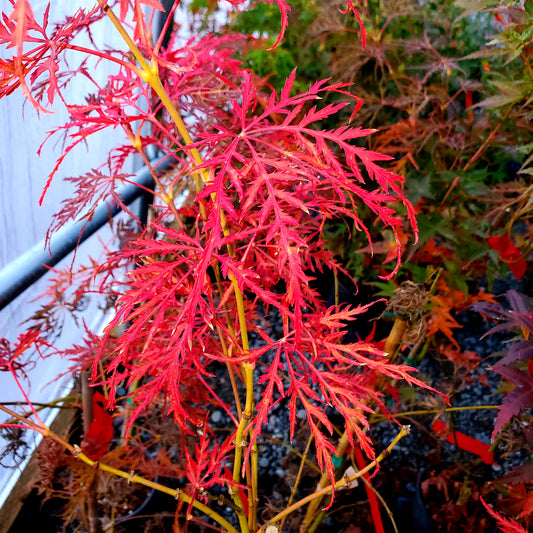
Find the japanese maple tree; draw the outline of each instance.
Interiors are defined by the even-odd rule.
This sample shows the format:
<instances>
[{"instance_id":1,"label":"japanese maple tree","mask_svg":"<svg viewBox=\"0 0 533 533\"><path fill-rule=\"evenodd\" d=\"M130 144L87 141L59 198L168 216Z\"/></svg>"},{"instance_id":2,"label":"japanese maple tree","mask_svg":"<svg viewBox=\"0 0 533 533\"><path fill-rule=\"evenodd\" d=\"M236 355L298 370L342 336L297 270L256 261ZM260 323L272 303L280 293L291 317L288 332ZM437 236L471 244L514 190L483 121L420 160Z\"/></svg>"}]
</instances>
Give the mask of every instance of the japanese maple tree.
<instances>
[{"instance_id":1,"label":"japanese maple tree","mask_svg":"<svg viewBox=\"0 0 533 533\"><path fill-rule=\"evenodd\" d=\"M375 130L347 125L322 130L322 122L353 105L352 117L363 104L347 83L314 82L305 92L294 92L295 74L290 75L279 93L235 59L234 51L245 36L198 36L181 45L173 38L163 47L163 34L153 43L150 30L154 11L163 9L157 0L98 1L91 9L79 9L60 24L50 25L48 8L41 19L35 17L29 0L10 0L11 8L1 14L0 42L13 56L0 60L0 97L19 89L39 112L48 112L59 102L67 107L71 120L50 135L65 135L65 150L50 175L43 194L71 149L105 128L121 128L129 144L113 148L103 165L71 180L76 188L55 217L52 231L77 218L89 220L100 199L111 197L120 202L116 187L131 180L124 167L130 155L139 153L153 174L155 189L151 220L140 232L128 234L119 250L107 252L105 261L72 273L74 298L94 290L114 302L114 315L101 338L86 330L84 342L63 353L81 369L91 369L91 381L106 393L107 407L125 413L125 436L153 411L173 419L182 436L201 434L194 447L181 447L188 468L180 470L169 458L165 467L188 478L182 491L150 484L207 514L228 531L258 531L257 441L272 409L282 401L288 406L291 439L297 426L297 411L303 409L315 444L317 463L331 482L324 495L336 485L330 410L342 415L348 441L361 447L371 461L377 458L366 430L374 403L387 412L378 383L385 377L421 386L409 367L394 363L369 341L344 342L345 327L367 308L328 306L312 284L316 274L327 269L335 275L344 270L324 244L323 229L328 220L340 216L370 239L367 219L359 215L363 205L396 238L396 265L401 259L405 212L416 240L415 212L403 192L403 179L382 166L390 157L362 148L361 141ZM98 411L105 427L93 427L85 440L104 439L79 448L53 436L88 465L142 483L144 478L107 465L105 450L110 439L109 417ZM82 47L75 39L107 16L124 39L127 51ZM93 79L85 61L73 72L64 60L72 54L114 62L118 70L100 85ZM76 76L87 76L96 88L83 104L67 103L63 88ZM238 517L238 528L206 505L212 486L224 491ZM54 299L64 292L51 290L45 310L34 320L35 345L43 345L47 318L55 315ZM221 439L207 422L213 407L222 408L233 425L229 438ZM232 400L219 388L214 374L225 367L232 385ZM19 418L24 426L49 434L39 419ZM20 369L7 352L1 366L17 377ZM283 0L276 0L282 14L281 40L290 6ZM266 326L269 317L276 315L283 327L278 335ZM172 172L159 172L159 163L170 159ZM345 13L359 15L348 0ZM319 105L327 95L335 97L325 105ZM156 148L157 163L147 156Z\"/></svg>"}]
</instances>

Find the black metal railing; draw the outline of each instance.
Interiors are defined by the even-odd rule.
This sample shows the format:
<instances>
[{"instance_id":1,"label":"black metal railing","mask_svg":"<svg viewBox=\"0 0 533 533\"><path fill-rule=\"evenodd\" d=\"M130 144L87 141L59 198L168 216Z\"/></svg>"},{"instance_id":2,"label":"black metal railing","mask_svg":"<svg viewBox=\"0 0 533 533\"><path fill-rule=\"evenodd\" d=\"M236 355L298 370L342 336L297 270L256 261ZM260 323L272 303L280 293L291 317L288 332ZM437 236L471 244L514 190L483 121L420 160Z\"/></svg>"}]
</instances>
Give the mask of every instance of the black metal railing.
<instances>
[{"instance_id":1,"label":"black metal railing","mask_svg":"<svg viewBox=\"0 0 533 533\"><path fill-rule=\"evenodd\" d=\"M75 250L77 246L86 240L122 210L114 200L108 200L98 206L90 220L82 220L60 230L51 237L48 247L44 240L38 243L16 259L0 270L0 310L4 308L50 270L56 264ZM129 205L138 198L145 197L144 207L141 205L141 210L146 212L146 206L151 195L147 190L153 187L153 178L148 168L144 167L135 176L128 185L124 186L119 192L119 196L124 205ZM172 165L168 159L158 164L157 169L158 173L165 171ZM139 220L144 218L142 213Z\"/></svg>"},{"instance_id":2,"label":"black metal railing","mask_svg":"<svg viewBox=\"0 0 533 533\"><path fill-rule=\"evenodd\" d=\"M4 308L50 270L55 265L69 254L75 250L77 246L86 240L98 230L107 222L121 211L120 207L114 202L110 200L102 203L96 210L89 221L81 221L58 231L52 236L48 247L44 240L31 247L28 251L0 270L0 310ZM145 190L153 187L153 180L150 172L146 167L137 173L131 184L124 187L119 193L120 198L124 205L129 205L137 199L143 196L147 199L152 195ZM154 31L155 39L160 34L176 0L163 0L164 11L158 14ZM172 164L168 159L158 165L157 172L162 172L168 169ZM146 213L148 201L140 209ZM168 43L169 34L165 35L164 46ZM168 34L172 31L172 24L167 31ZM138 219L143 220L143 212Z\"/></svg>"}]
</instances>

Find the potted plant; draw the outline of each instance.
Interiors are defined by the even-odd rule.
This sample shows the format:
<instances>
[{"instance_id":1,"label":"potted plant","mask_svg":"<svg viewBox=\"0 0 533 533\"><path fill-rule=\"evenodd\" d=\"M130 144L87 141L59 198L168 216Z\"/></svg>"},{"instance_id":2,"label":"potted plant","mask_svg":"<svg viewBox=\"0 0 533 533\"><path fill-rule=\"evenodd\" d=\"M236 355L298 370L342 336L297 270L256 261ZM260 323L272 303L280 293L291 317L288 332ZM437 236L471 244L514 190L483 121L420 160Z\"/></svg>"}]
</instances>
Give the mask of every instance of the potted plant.
<instances>
[{"instance_id":1,"label":"potted plant","mask_svg":"<svg viewBox=\"0 0 533 533\"><path fill-rule=\"evenodd\" d=\"M139 155L153 176L154 186L151 214L146 225L119 231L120 247L107 250L105 259L58 276L43 309L15 343L3 342L0 363L24 391L25 355L34 349L42 357L57 350L45 332L58 312L78 313L77 305L64 305L96 291L114 312L102 336L82 327L83 341L61 353L74 363L72 372L89 372L91 386L99 388L81 440L74 444L47 428L26 394L30 414L0 406L13 419L4 426L35 430L70 454L68 487L86 530L93 532L106 525L98 518L98 494L113 475L173 497L176 529L183 522L210 524L231 532L281 531L285 518L313 501L299 527L303 532L313 527L323 496L331 506L336 491L351 485L374 468L409 430L402 426L385 452L377 454L367 434L367 415L377 408L389 415L383 384L389 378L428 388L413 376L411 367L396 363L392 357L408 324L405 317L397 319L387 344L380 350L371 340L345 341L345 328L370 306L327 305L312 283L318 272L347 273L326 246L323 229L330 219L342 217L354 230L370 237L368 211L396 240L396 265L400 263L404 232L418 233L413 207L403 192L403 178L384 167L389 157L362 147L362 140L375 130L345 125L323 130L323 121L345 109L352 119L363 104L347 83L313 82L306 90L294 91L295 73L290 74L278 93L233 56L245 36L207 34L191 38L183 47L174 37L163 47L163 39L172 16L155 42L151 37L152 17L162 7L158 0L100 1L51 27L47 9L41 19L35 17L29 0L17 0L1 15L0 42L13 54L0 62L0 97L20 89L39 112L46 112L59 102L67 107L71 120L55 132L66 135L65 152L49 176L43 195L69 150L104 128L121 129L128 143L112 148L104 165L72 180L76 188L57 213L53 230L77 218L89 221L102 197L115 197L117 185L131 180L123 169L128 156ZM285 437L291 442L302 425L308 428L308 443L301 469L311 448L322 476L318 489L298 499L298 480L281 511L264 514L265 501L259 476L264 427L280 408L287 413ZM90 31L105 18L124 39L124 51L78 45L76 38ZM68 66L69 53L114 63L118 70L100 85L84 62L74 73ZM90 78L96 89L82 104L64 101L63 88L78 75ZM366 457L357 472L343 465L347 448L360 449ZM281 13L281 41L290 9L284 0L276 0ZM342 419L343 435L335 446L333 416ZM360 17L350 0L343 15ZM171 171L161 172L161 161L171 162ZM156 150L157 162L147 155Z\"/></svg>"}]
</instances>

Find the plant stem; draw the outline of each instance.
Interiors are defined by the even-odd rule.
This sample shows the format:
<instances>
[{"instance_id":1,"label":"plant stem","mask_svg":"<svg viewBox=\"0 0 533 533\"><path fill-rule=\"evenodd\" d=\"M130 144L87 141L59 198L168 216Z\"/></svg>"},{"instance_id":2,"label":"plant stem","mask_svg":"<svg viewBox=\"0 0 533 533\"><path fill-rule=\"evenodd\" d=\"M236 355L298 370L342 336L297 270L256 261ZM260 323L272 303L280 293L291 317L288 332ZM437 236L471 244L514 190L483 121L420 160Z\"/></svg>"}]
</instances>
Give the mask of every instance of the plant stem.
<instances>
[{"instance_id":1,"label":"plant stem","mask_svg":"<svg viewBox=\"0 0 533 533\"><path fill-rule=\"evenodd\" d=\"M253 441L250 456L250 468L251 470L250 475L251 485L248 496L249 502L249 525L251 531L256 531L257 527L257 506L259 498L258 497L258 451L257 442Z\"/></svg>"},{"instance_id":2,"label":"plant stem","mask_svg":"<svg viewBox=\"0 0 533 533\"><path fill-rule=\"evenodd\" d=\"M496 135L500 129L502 124L508 117L510 113L512 108L510 106L505 113L501 120L490 132L486 139L480 147L472 157L466 164L462 171L465 172L482 156L488 145L493 139Z\"/></svg>"},{"instance_id":3,"label":"plant stem","mask_svg":"<svg viewBox=\"0 0 533 533\"><path fill-rule=\"evenodd\" d=\"M107 0L97 0L100 6L106 15L111 21L135 57L140 66L143 71L148 71L149 68L148 64L140 51L133 41L124 27L112 10L107 4Z\"/></svg>"},{"instance_id":4,"label":"plant stem","mask_svg":"<svg viewBox=\"0 0 533 533\"><path fill-rule=\"evenodd\" d=\"M265 533L267 526L278 522L286 516L308 503L318 498L321 498L335 490L342 489L374 468L379 463L388 456L401 439L410 433L410 426L404 426L389 445L375 460L370 463L363 469L351 476L345 477L335 483L335 485L330 485L319 490L298 501L273 517L265 525L260 528L260 533Z\"/></svg>"},{"instance_id":5,"label":"plant stem","mask_svg":"<svg viewBox=\"0 0 533 533\"><path fill-rule=\"evenodd\" d=\"M242 366L246 390L246 397L244 410L242 413L235 437L235 451L233 473L233 480L236 484L240 482L243 457L243 449L247 447L246 434L246 430L248 423L252 416L254 399L253 391L254 387L253 380L254 375L253 373L254 365L244 362ZM232 496L238 505L239 509L238 515L241 527L243 533L249 533L248 521L245 515L241 500L237 491L233 491ZM236 501L235 496L238 496L238 502Z\"/></svg>"},{"instance_id":6,"label":"plant stem","mask_svg":"<svg viewBox=\"0 0 533 533\"><path fill-rule=\"evenodd\" d=\"M470 410L499 409L501 406L493 405L482 405L480 406L472 406L454 407L442 409L417 410L413 411L409 411L401 413L396 413L393 417L398 418L420 415L459 411ZM388 418L382 414L376 414L371 417L370 423L386 420Z\"/></svg>"},{"instance_id":7,"label":"plant stem","mask_svg":"<svg viewBox=\"0 0 533 533\"><path fill-rule=\"evenodd\" d=\"M397 317L392 327L384 348L384 352L389 355L391 361L394 357L399 347L404 334L408 327L408 322ZM313 521L321 501L320 499L316 499L310 503L304 519L300 527L300 533L306 533L310 525ZM348 433L345 431L339 440L334 458L340 463L343 459L349 444ZM324 473L319 481L317 487L317 491L319 491L328 485L329 481L328 475ZM384 378L381 378L376 386L377 391L383 386Z\"/></svg>"},{"instance_id":8,"label":"plant stem","mask_svg":"<svg viewBox=\"0 0 533 533\"><path fill-rule=\"evenodd\" d=\"M141 140L137 137L133 135L133 132L126 128L124 130L132 146L136 149L143 160L144 164L148 168L156 186L161 190L162 194L153 193L167 205L171 211L177 223L181 225L181 219L174 203L172 187L168 192L164 187L152 166L142 146Z\"/></svg>"},{"instance_id":9,"label":"plant stem","mask_svg":"<svg viewBox=\"0 0 533 533\"><path fill-rule=\"evenodd\" d=\"M190 504L197 509L203 512L222 526L230 533L240 533L234 527L221 516L205 505L185 494L178 489L174 489L149 480L137 475L132 472L128 473L105 464L90 459L77 447L73 447L73 453L75 457L92 467L110 473L128 480L131 483L137 483L148 487L169 495L186 503Z\"/></svg>"}]
</instances>

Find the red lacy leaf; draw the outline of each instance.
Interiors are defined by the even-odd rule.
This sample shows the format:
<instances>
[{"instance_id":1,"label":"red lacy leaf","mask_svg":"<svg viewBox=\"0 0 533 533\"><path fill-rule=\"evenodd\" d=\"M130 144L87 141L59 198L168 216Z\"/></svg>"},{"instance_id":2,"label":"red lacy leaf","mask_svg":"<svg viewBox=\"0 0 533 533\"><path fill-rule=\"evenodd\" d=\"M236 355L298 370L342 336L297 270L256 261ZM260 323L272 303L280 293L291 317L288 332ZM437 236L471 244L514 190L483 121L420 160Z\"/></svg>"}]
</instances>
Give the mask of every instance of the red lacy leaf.
<instances>
[{"instance_id":1,"label":"red lacy leaf","mask_svg":"<svg viewBox=\"0 0 533 533\"><path fill-rule=\"evenodd\" d=\"M527 533L527 531L517 522L511 519L506 518L501 515L495 511L486 503L481 496L481 501L483 505L489 514L496 520L501 531L505 533Z\"/></svg>"},{"instance_id":2,"label":"red lacy leaf","mask_svg":"<svg viewBox=\"0 0 533 533\"><path fill-rule=\"evenodd\" d=\"M15 378L19 375L26 378L26 370L31 368L35 363L27 353L28 352L37 351L40 357L43 357L42 348L51 348L50 344L41 337L42 333L37 329L31 329L20 334L17 339L16 343L11 343L7 338L0 338L0 372L10 372Z\"/></svg>"},{"instance_id":3,"label":"red lacy leaf","mask_svg":"<svg viewBox=\"0 0 533 533\"><path fill-rule=\"evenodd\" d=\"M280 32L277 39L275 43L269 50L273 50L279 45L282 40L284 36L285 31L288 25L288 13L291 9L288 3L284 0L260 0L264 3L268 3L272 5L275 2L278 6L280 11L281 17L281 27ZM244 4L247 0L228 0L231 4L235 6Z\"/></svg>"},{"instance_id":4,"label":"red lacy leaf","mask_svg":"<svg viewBox=\"0 0 533 533\"><path fill-rule=\"evenodd\" d=\"M210 439L205 431L202 431L199 441L195 444L194 453L192 455L186 447L185 451L186 465L184 473L188 480L188 484L193 500L199 497L205 501L205 490L215 485L222 485L231 484L243 494L243 487L234 483L225 466L228 461L228 456L234 447L232 440L233 436L228 437L224 443L220 444L214 442ZM191 501L188 507L188 513L192 508L193 502Z\"/></svg>"},{"instance_id":5,"label":"red lacy leaf","mask_svg":"<svg viewBox=\"0 0 533 533\"><path fill-rule=\"evenodd\" d=\"M361 33L362 48L364 49L366 45L366 31L358 11L353 4L351 0L347 0L347 8L343 11L339 9L340 14L347 14L350 9L353 13L359 25Z\"/></svg>"}]
</instances>

